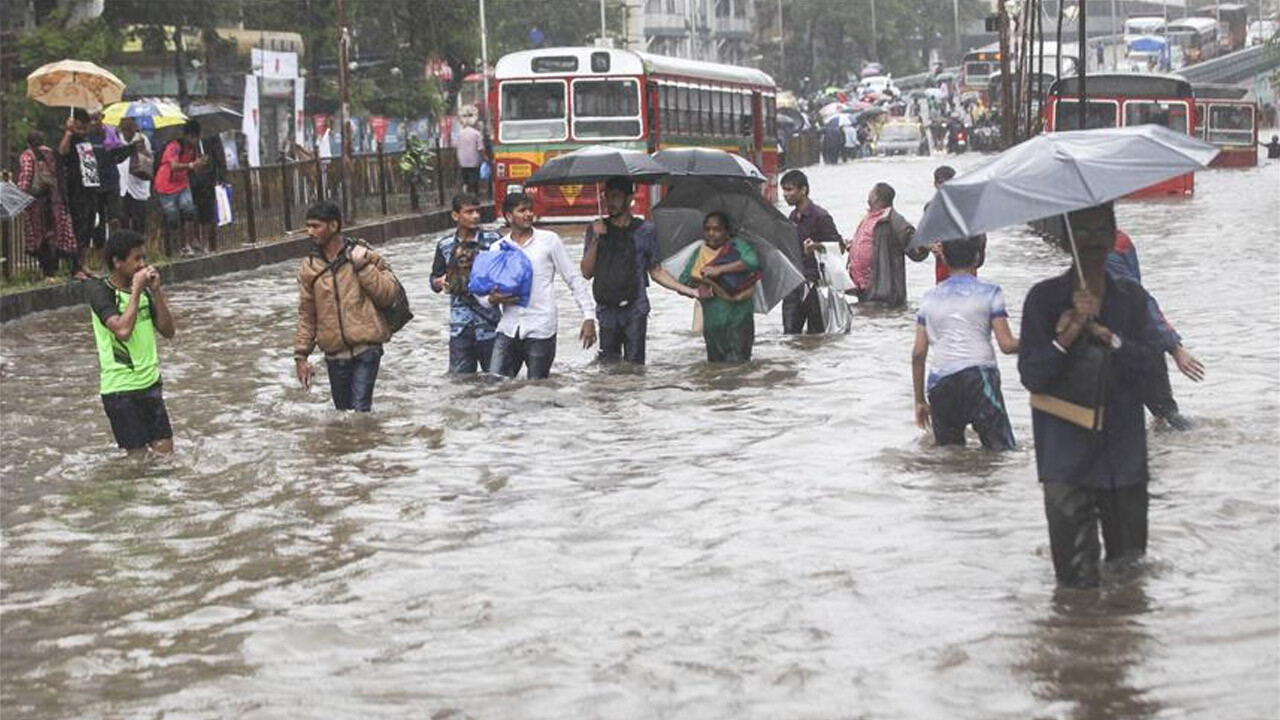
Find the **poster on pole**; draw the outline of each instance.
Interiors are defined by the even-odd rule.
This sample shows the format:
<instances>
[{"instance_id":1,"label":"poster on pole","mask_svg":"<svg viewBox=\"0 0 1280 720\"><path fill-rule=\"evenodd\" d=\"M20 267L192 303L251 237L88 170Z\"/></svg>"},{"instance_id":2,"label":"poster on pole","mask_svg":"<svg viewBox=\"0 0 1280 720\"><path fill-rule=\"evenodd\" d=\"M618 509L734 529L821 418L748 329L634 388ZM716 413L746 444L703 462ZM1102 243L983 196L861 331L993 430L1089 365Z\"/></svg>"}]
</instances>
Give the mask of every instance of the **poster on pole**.
<instances>
[{"instance_id":1,"label":"poster on pole","mask_svg":"<svg viewBox=\"0 0 1280 720\"><path fill-rule=\"evenodd\" d=\"M304 145L305 131L304 99L305 97L305 78L297 78L294 82L295 86L294 93L294 141L300 145Z\"/></svg>"},{"instance_id":2,"label":"poster on pole","mask_svg":"<svg viewBox=\"0 0 1280 720\"><path fill-rule=\"evenodd\" d=\"M251 51L251 62L254 73L259 75L265 79L280 80L291 80L298 77L298 57L296 52L273 51L254 48Z\"/></svg>"},{"instance_id":3,"label":"poster on pole","mask_svg":"<svg viewBox=\"0 0 1280 720\"><path fill-rule=\"evenodd\" d=\"M260 129L258 83L259 78L254 74L245 75L245 86L242 125L242 131L246 137L246 149L249 166L254 167L261 165L260 152Z\"/></svg>"}]
</instances>

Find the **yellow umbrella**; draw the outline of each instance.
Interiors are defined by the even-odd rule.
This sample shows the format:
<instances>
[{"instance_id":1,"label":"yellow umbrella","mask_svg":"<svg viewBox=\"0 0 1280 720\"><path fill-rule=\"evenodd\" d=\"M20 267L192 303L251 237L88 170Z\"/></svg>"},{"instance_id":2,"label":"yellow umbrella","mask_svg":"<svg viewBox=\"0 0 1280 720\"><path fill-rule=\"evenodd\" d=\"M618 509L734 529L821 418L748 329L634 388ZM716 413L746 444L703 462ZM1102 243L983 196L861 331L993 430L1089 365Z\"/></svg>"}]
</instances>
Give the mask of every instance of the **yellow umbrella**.
<instances>
[{"instance_id":1,"label":"yellow umbrella","mask_svg":"<svg viewBox=\"0 0 1280 720\"><path fill-rule=\"evenodd\" d=\"M176 105L156 99L149 98L140 100L118 102L107 107L103 112L103 123L107 125L118 126L124 117L133 117L141 130L153 130L183 124L188 118Z\"/></svg>"},{"instance_id":2,"label":"yellow umbrella","mask_svg":"<svg viewBox=\"0 0 1280 720\"><path fill-rule=\"evenodd\" d=\"M56 107L77 107L93 110L121 100L125 84L115 75L91 62L71 60L64 60L45 65L28 75L27 97L46 105Z\"/></svg>"}]
</instances>

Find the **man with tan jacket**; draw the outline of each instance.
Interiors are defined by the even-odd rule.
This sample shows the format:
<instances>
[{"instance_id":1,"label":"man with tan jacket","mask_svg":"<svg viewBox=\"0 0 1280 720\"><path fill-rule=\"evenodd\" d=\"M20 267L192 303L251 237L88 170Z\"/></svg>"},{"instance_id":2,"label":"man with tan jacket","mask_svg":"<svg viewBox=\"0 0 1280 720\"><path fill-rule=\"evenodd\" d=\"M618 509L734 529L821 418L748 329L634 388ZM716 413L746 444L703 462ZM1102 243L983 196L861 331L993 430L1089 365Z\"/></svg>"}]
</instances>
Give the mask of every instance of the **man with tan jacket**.
<instances>
[{"instance_id":1,"label":"man with tan jacket","mask_svg":"<svg viewBox=\"0 0 1280 720\"><path fill-rule=\"evenodd\" d=\"M333 201L321 201L307 210L306 223L313 245L310 254L302 260L298 276L300 289L298 325L295 341L296 373L304 388L308 390L314 369L307 361L316 345L324 353L334 405L339 410L371 411L373 390L385 342L391 334L379 308L390 306L396 299L398 284L388 263L363 243L343 235L341 211Z\"/></svg>"}]
</instances>

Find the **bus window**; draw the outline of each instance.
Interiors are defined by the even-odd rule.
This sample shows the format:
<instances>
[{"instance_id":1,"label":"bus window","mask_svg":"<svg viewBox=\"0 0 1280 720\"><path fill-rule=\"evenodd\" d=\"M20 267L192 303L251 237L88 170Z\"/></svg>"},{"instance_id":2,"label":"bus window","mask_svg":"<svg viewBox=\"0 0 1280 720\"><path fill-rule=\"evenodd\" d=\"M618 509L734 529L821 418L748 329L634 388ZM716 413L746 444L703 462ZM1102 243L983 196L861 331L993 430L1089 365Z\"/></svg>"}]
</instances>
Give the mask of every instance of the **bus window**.
<instances>
[{"instance_id":1,"label":"bus window","mask_svg":"<svg viewBox=\"0 0 1280 720\"><path fill-rule=\"evenodd\" d=\"M982 84L995 70L994 64L989 62L973 61L971 62L966 62L963 67L965 82L970 86Z\"/></svg>"},{"instance_id":2,"label":"bus window","mask_svg":"<svg viewBox=\"0 0 1280 720\"><path fill-rule=\"evenodd\" d=\"M703 95L703 135L716 135L716 91L708 87L704 87L700 94Z\"/></svg>"},{"instance_id":3,"label":"bus window","mask_svg":"<svg viewBox=\"0 0 1280 720\"><path fill-rule=\"evenodd\" d=\"M1088 101L1086 112L1086 129L1118 127L1118 104L1113 101ZM1079 130L1078 101L1071 99L1061 99L1056 103L1053 126L1055 131Z\"/></svg>"},{"instance_id":4,"label":"bus window","mask_svg":"<svg viewBox=\"0 0 1280 720\"><path fill-rule=\"evenodd\" d=\"M672 100L670 96L671 86L667 84L663 83L659 85L659 93L658 98L660 118L660 127L663 138L673 131Z\"/></svg>"},{"instance_id":5,"label":"bus window","mask_svg":"<svg viewBox=\"0 0 1280 720\"><path fill-rule=\"evenodd\" d=\"M501 120L499 129L500 141L506 142L521 141L562 140L567 139L567 130L565 100L565 84L561 81L539 81L535 82L505 82L500 87Z\"/></svg>"},{"instance_id":6,"label":"bus window","mask_svg":"<svg viewBox=\"0 0 1280 720\"><path fill-rule=\"evenodd\" d=\"M699 87L695 86L690 89L691 97L691 110L692 122L694 134L704 134L706 129L703 123L702 108L702 93Z\"/></svg>"},{"instance_id":7,"label":"bus window","mask_svg":"<svg viewBox=\"0 0 1280 720\"><path fill-rule=\"evenodd\" d=\"M766 142L775 140L777 135L776 122L777 117L776 102L776 97L772 95L767 95L764 100L765 130L764 138Z\"/></svg>"},{"instance_id":8,"label":"bus window","mask_svg":"<svg viewBox=\"0 0 1280 720\"><path fill-rule=\"evenodd\" d=\"M1237 145L1252 146L1254 142L1254 112L1252 107L1235 105L1210 105L1207 141L1216 145Z\"/></svg>"},{"instance_id":9,"label":"bus window","mask_svg":"<svg viewBox=\"0 0 1280 720\"><path fill-rule=\"evenodd\" d=\"M1125 127L1146 124L1158 125L1184 134L1188 132L1187 106L1183 103L1176 103L1145 101L1126 101L1125 106Z\"/></svg>"},{"instance_id":10,"label":"bus window","mask_svg":"<svg viewBox=\"0 0 1280 720\"><path fill-rule=\"evenodd\" d=\"M715 92L716 100L716 105L715 110L717 118L716 126L716 135L725 135L729 132L728 128L729 124L728 115L729 111L728 106L728 92L722 89Z\"/></svg>"},{"instance_id":11,"label":"bus window","mask_svg":"<svg viewBox=\"0 0 1280 720\"><path fill-rule=\"evenodd\" d=\"M574 80L573 85L573 132L576 139L624 138L638 138L642 136L638 84L634 79Z\"/></svg>"}]
</instances>

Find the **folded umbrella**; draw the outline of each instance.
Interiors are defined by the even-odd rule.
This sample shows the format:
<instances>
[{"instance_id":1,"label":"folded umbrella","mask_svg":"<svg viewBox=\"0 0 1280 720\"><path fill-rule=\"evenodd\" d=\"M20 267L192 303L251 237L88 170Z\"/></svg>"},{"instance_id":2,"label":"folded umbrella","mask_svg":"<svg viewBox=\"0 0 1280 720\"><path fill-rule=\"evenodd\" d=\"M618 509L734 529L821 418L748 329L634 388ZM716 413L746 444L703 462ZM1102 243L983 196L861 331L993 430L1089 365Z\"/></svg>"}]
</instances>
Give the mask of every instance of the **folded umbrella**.
<instances>
[{"instance_id":1,"label":"folded umbrella","mask_svg":"<svg viewBox=\"0 0 1280 720\"><path fill-rule=\"evenodd\" d=\"M677 176L717 177L743 180L755 183L764 183L767 179L755 165L741 156L718 149L689 147L668 149L657 152L652 157Z\"/></svg>"},{"instance_id":2,"label":"folded umbrella","mask_svg":"<svg viewBox=\"0 0 1280 720\"><path fill-rule=\"evenodd\" d=\"M76 107L93 110L121 100L125 86L123 82L112 73L91 62L72 60L63 60L42 66L27 76L27 97L48 106L57 107Z\"/></svg>"}]
</instances>

